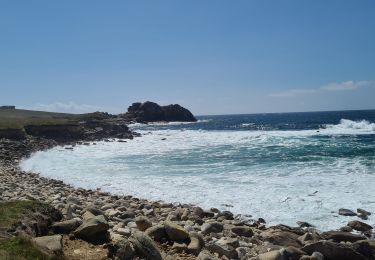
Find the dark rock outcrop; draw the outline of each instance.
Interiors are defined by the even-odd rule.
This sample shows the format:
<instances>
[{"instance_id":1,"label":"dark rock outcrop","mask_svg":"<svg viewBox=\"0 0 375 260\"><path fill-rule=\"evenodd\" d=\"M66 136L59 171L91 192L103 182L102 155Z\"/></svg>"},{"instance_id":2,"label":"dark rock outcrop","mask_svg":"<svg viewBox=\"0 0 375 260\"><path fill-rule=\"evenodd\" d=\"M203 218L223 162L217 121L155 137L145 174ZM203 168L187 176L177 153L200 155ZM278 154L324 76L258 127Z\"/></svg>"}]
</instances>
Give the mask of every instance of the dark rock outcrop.
<instances>
[{"instance_id":1,"label":"dark rock outcrop","mask_svg":"<svg viewBox=\"0 0 375 260\"><path fill-rule=\"evenodd\" d=\"M126 119L144 123L153 122L159 122L163 121L168 122L176 121L181 122L193 122L197 121L197 120L190 111L183 107L177 104L170 105L166 106L161 106L153 102L148 101L140 104L140 102L134 103L128 108L128 112L122 115Z\"/></svg>"},{"instance_id":2,"label":"dark rock outcrop","mask_svg":"<svg viewBox=\"0 0 375 260\"><path fill-rule=\"evenodd\" d=\"M0 139L3 138L13 140L20 140L25 139L26 135L24 130L20 128L18 129L13 129L9 128L11 129L0 129Z\"/></svg>"}]
</instances>

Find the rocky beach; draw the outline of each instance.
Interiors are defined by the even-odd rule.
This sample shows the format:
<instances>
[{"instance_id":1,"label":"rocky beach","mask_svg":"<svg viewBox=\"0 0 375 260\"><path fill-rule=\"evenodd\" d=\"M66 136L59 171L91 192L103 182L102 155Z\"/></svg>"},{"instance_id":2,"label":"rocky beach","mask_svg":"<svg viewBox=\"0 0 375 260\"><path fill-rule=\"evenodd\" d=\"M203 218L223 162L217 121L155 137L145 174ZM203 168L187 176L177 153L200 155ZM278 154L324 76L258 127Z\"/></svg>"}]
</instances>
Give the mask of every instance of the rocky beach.
<instances>
[{"instance_id":1,"label":"rocky beach","mask_svg":"<svg viewBox=\"0 0 375 260\"><path fill-rule=\"evenodd\" d=\"M19 221L10 227L0 229L0 238L22 236L31 240L34 245L48 256L66 259L197 259L201 260L222 259L241 259L280 260L285 259L310 260L354 260L375 259L375 241L372 227L364 222L371 213L363 209L352 210L348 209L340 209L338 213L340 218L348 218L348 224L339 230L321 232L308 223L301 221L294 227L283 225L268 226L266 220L261 218L255 219L214 208L203 208L189 204L147 200L130 196L120 196L100 191L73 187L60 181L46 178L34 173L22 171L19 166L20 161L35 152L59 145L71 150L76 145L93 145L96 141L123 142L130 138L142 138L128 129L127 124L132 121L142 122L192 120L192 115L179 107L172 107L161 109L153 103L135 103L129 109L128 113L119 117L106 116L104 120L92 120L80 123L81 129L76 136L71 133L77 133L76 128L67 135L67 127L62 131L65 135L57 134L54 129L35 127L23 137L3 138L0 142L0 203L4 204L16 201L37 201L45 204L43 208L26 212ZM12 254L5 255L0 255L1 259L12 259Z\"/></svg>"}]
</instances>

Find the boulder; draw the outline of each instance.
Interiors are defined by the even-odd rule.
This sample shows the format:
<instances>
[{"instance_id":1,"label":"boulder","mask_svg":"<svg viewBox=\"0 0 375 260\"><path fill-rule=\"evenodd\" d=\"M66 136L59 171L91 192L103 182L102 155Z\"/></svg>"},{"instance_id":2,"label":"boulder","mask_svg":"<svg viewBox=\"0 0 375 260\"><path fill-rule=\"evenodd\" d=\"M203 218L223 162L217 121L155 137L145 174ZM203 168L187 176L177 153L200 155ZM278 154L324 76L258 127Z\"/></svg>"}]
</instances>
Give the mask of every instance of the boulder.
<instances>
[{"instance_id":1,"label":"boulder","mask_svg":"<svg viewBox=\"0 0 375 260\"><path fill-rule=\"evenodd\" d=\"M201 226L201 230L203 234L216 233L222 232L224 227L222 226L224 225L219 222L213 222L209 223L205 223Z\"/></svg>"},{"instance_id":2,"label":"boulder","mask_svg":"<svg viewBox=\"0 0 375 260\"><path fill-rule=\"evenodd\" d=\"M324 256L319 252L315 252L310 256L306 255L302 256L299 260L324 260Z\"/></svg>"},{"instance_id":3,"label":"boulder","mask_svg":"<svg viewBox=\"0 0 375 260\"><path fill-rule=\"evenodd\" d=\"M51 236L45 236L33 238L32 241L35 245L43 251L50 255L54 255L61 256L63 255L63 249L62 236L60 235L53 235Z\"/></svg>"},{"instance_id":4,"label":"boulder","mask_svg":"<svg viewBox=\"0 0 375 260\"><path fill-rule=\"evenodd\" d=\"M240 236L248 237L252 237L253 235L253 231L250 227L246 226L235 226L233 227L232 227L231 231L236 234Z\"/></svg>"},{"instance_id":5,"label":"boulder","mask_svg":"<svg viewBox=\"0 0 375 260\"><path fill-rule=\"evenodd\" d=\"M133 237L131 241L133 244L135 249L139 254L147 259L159 260L163 260L160 252L157 246L153 240L146 234L143 232L138 231L134 232Z\"/></svg>"},{"instance_id":6,"label":"boulder","mask_svg":"<svg viewBox=\"0 0 375 260\"><path fill-rule=\"evenodd\" d=\"M165 230L169 239L173 241L183 241L189 238L189 233L182 227L178 225L173 222L167 221L165 221L164 224Z\"/></svg>"},{"instance_id":7,"label":"boulder","mask_svg":"<svg viewBox=\"0 0 375 260\"><path fill-rule=\"evenodd\" d=\"M293 246L298 248L301 247L301 244L299 240L298 241L299 235L289 231L283 230L274 229L270 229L265 231L261 234L261 236L264 240L272 243L273 244L283 246Z\"/></svg>"},{"instance_id":8,"label":"boulder","mask_svg":"<svg viewBox=\"0 0 375 260\"><path fill-rule=\"evenodd\" d=\"M168 238L168 234L167 236L166 230L164 226L159 224L154 226L153 226L147 229L145 232L148 236L152 237L155 241L162 242L167 240Z\"/></svg>"},{"instance_id":9,"label":"boulder","mask_svg":"<svg viewBox=\"0 0 375 260\"><path fill-rule=\"evenodd\" d=\"M82 221L79 219L76 218L72 219L55 223L52 225L52 229L54 233L57 233L68 234L77 228L82 224Z\"/></svg>"},{"instance_id":10,"label":"boulder","mask_svg":"<svg viewBox=\"0 0 375 260\"><path fill-rule=\"evenodd\" d=\"M348 224L348 226L355 230L363 232L368 231L373 229L373 227L365 223L360 221L354 220L355 221L350 221Z\"/></svg>"},{"instance_id":11,"label":"boulder","mask_svg":"<svg viewBox=\"0 0 375 260\"><path fill-rule=\"evenodd\" d=\"M133 244L129 241L125 239L116 244L117 249L116 254L116 259L121 260L130 260L134 259L136 253Z\"/></svg>"},{"instance_id":12,"label":"boulder","mask_svg":"<svg viewBox=\"0 0 375 260\"><path fill-rule=\"evenodd\" d=\"M218 260L218 258L206 250L204 250L200 252L197 258L197 260Z\"/></svg>"},{"instance_id":13,"label":"boulder","mask_svg":"<svg viewBox=\"0 0 375 260\"><path fill-rule=\"evenodd\" d=\"M219 218L229 220L233 220L234 218L233 213L232 213L229 211L221 211L223 212L219 212L217 216L217 218Z\"/></svg>"},{"instance_id":14,"label":"boulder","mask_svg":"<svg viewBox=\"0 0 375 260\"><path fill-rule=\"evenodd\" d=\"M199 254L204 246L204 240L202 235L196 232L191 232L190 235L190 242L187 248L187 249L190 254L197 255Z\"/></svg>"},{"instance_id":15,"label":"boulder","mask_svg":"<svg viewBox=\"0 0 375 260\"><path fill-rule=\"evenodd\" d=\"M351 210L342 208L340 208L338 214L344 216L356 216L357 214Z\"/></svg>"},{"instance_id":16,"label":"boulder","mask_svg":"<svg viewBox=\"0 0 375 260\"><path fill-rule=\"evenodd\" d=\"M142 216L139 216L135 218L135 222L137 226L140 231L144 231L151 227L152 226L152 222L146 217Z\"/></svg>"},{"instance_id":17,"label":"boulder","mask_svg":"<svg viewBox=\"0 0 375 260\"><path fill-rule=\"evenodd\" d=\"M238 258L238 256L237 252L233 246L228 243L227 242L223 236L223 238L217 241L209 243L206 246L207 249L212 252L215 253L219 254L221 256L225 256L230 259L234 259Z\"/></svg>"},{"instance_id":18,"label":"boulder","mask_svg":"<svg viewBox=\"0 0 375 260\"><path fill-rule=\"evenodd\" d=\"M358 235L346 232L338 231L329 231L321 234L326 240L331 240L335 242L353 242L366 239L367 238L361 235Z\"/></svg>"},{"instance_id":19,"label":"boulder","mask_svg":"<svg viewBox=\"0 0 375 260\"><path fill-rule=\"evenodd\" d=\"M375 253L375 240L363 240L355 242L352 245L354 250L359 253L369 258L370 259L374 259Z\"/></svg>"},{"instance_id":20,"label":"boulder","mask_svg":"<svg viewBox=\"0 0 375 260\"><path fill-rule=\"evenodd\" d=\"M315 252L323 253L324 259L339 260L363 260L368 259L362 255L354 250L352 246L348 244L337 243L329 241L320 241L306 245L301 249L309 255Z\"/></svg>"},{"instance_id":21,"label":"boulder","mask_svg":"<svg viewBox=\"0 0 375 260\"><path fill-rule=\"evenodd\" d=\"M81 238L87 241L94 242L102 242L108 240L108 234L107 230L109 229L109 226L106 220L103 215L98 215L83 221L83 223L74 231L74 235L79 238Z\"/></svg>"}]
</instances>

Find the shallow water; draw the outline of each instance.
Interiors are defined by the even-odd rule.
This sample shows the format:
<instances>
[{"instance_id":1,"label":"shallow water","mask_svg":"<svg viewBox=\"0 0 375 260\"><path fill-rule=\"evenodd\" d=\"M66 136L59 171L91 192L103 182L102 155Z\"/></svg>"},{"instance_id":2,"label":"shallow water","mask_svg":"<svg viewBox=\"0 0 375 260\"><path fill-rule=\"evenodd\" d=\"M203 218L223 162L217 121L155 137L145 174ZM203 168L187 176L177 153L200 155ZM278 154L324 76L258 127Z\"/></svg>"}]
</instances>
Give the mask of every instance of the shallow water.
<instances>
[{"instance_id":1,"label":"shallow water","mask_svg":"<svg viewBox=\"0 0 375 260\"><path fill-rule=\"evenodd\" d=\"M337 212L340 207L354 209L361 207L375 213L375 198L373 189L375 179L375 111L354 111L348 112L293 113L289 114L244 115L200 117L200 122L192 124L157 124L146 126L137 124L131 127L144 135L124 143L112 142L113 143L100 142L93 146L77 146L72 150L56 147L48 151L38 152L21 163L22 169L38 172L45 176L63 180L78 187L97 188L119 194L129 194L148 199L199 204L203 207L214 207L265 218L269 224L281 223L291 225L300 220L310 222L322 230L336 228L355 218L338 216ZM374 218L370 218L367 223L374 224Z\"/></svg>"}]
</instances>

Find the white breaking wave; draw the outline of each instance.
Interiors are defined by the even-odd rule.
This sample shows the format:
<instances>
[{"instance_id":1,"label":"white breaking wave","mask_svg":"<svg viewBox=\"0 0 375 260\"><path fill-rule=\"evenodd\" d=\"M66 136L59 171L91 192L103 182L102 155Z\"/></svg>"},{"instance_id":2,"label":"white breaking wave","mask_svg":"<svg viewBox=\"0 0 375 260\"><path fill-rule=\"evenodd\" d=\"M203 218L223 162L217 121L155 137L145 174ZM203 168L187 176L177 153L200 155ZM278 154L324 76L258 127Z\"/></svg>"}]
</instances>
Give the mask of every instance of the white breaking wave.
<instances>
[{"instance_id":1,"label":"white breaking wave","mask_svg":"<svg viewBox=\"0 0 375 260\"><path fill-rule=\"evenodd\" d=\"M362 132L367 133L371 133L375 132L375 123L370 123L369 121L365 120L358 121L354 121L346 119L341 119L339 124L335 125L326 125L326 129L327 129L340 132L352 131L362 133Z\"/></svg>"},{"instance_id":2,"label":"white breaking wave","mask_svg":"<svg viewBox=\"0 0 375 260\"><path fill-rule=\"evenodd\" d=\"M311 149L306 152L307 158L310 151L333 147L339 149L336 136L343 135L374 134L373 124L363 121L358 122L342 119L339 125L327 125L324 129L316 130L288 131L217 131L195 130L150 130L139 131L144 135L124 143L99 142L94 146L77 146L72 150L56 147L48 151L37 152L30 158L21 162L22 170L38 172L43 176L59 179L78 187L89 188L97 188L119 194L128 194L153 200L161 200L172 202L193 203L206 208L213 207L230 210L235 213L250 214L256 217L263 217L271 224L282 223L292 225L297 221L308 221L321 229L338 228L346 224L351 218L339 217L335 213L340 207L355 209L361 207L375 213L375 202L371 188L375 183L374 157L334 157L313 155L320 158L299 161L293 158L289 161L283 157L301 149ZM321 136L333 136L321 142ZM370 217L369 224L374 224L374 220ZM228 209L224 204L234 206Z\"/></svg>"}]
</instances>

